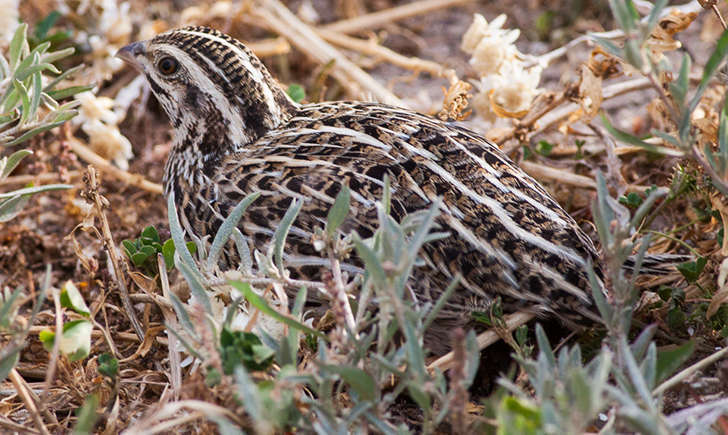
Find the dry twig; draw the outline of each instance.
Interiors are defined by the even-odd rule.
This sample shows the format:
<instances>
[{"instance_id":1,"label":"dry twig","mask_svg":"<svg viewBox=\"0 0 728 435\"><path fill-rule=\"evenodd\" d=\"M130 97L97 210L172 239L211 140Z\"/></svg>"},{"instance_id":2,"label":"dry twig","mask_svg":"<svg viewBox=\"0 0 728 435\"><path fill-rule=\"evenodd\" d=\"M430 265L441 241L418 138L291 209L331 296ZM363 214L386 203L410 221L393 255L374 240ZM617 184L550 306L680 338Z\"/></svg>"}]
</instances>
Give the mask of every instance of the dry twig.
<instances>
[{"instance_id":1,"label":"dry twig","mask_svg":"<svg viewBox=\"0 0 728 435\"><path fill-rule=\"evenodd\" d=\"M277 33L285 37L305 53L322 64L334 61L332 75L356 97L367 97L366 93L370 93L373 98L380 102L404 107L401 100L375 80L368 74L344 56L337 50L318 36L314 30L302 21L278 0L262 0L262 7L256 9L255 14L259 16Z\"/></svg>"},{"instance_id":2,"label":"dry twig","mask_svg":"<svg viewBox=\"0 0 728 435\"><path fill-rule=\"evenodd\" d=\"M437 10L455 6L462 4L471 2L473 0L420 0L404 5L340 21L327 25L321 27L321 29L348 34L358 32L364 30L369 30L397 21L414 16L423 14Z\"/></svg>"},{"instance_id":3,"label":"dry twig","mask_svg":"<svg viewBox=\"0 0 728 435\"><path fill-rule=\"evenodd\" d=\"M504 320L506 329L509 333L536 317L534 314L523 312L518 312L504 316ZM447 354L437 359L428 365L427 369L431 371L438 369L445 371L453 367L456 362L455 357L455 353L452 351ZM479 350L483 350L501 339L498 333L494 329L490 329L478 335L477 340Z\"/></svg>"},{"instance_id":4,"label":"dry twig","mask_svg":"<svg viewBox=\"0 0 728 435\"><path fill-rule=\"evenodd\" d=\"M150 182L141 175L137 174L133 174L118 168L110 163L104 158L95 153L91 149L76 138L69 134L65 138L71 149L83 160L99 168L104 172L122 181L146 191L159 194L163 194L163 188L161 184Z\"/></svg>"},{"instance_id":5,"label":"dry twig","mask_svg":"<svg viewBox=\"0 0 728 435\"><path fill-rule=\"evenodd\" d=\"M358 38L351 37L342 33L329 30L325 29L316 29L317 34L330 43L371 56L388 62L396 66L419 73L420 72L426 72L436 77L443 77L451 81L457 79L454 70L445 67L439 63L422 59L415 57L404 56L390 49L379 44L373 39L366 40Z\"/></svg>"},{"instance_id":6,"label":"dry twig","mask_svg":"<svg viewBox=\"0 0 728 435\"><path fill-rule=\"evenodd\" d=\"M18 372L13 367L8 376L20 397L25 405L26 410L27 410L40 433L46 435L50 435L50 434L43 421L36 405L37 403L37 399Z\"/></svg>"},{"instance_id":7,"label":"dry twig","mask_svg":"<svg viewBox=\"0 0 728 435\"><path fill-rule=\"evenodd\" d=\"M108 207L108 201L99 194L95 168L89 164L87 171L87 197L95 207L102 224L102 228L103 242L113 267L110 271L115 279L120 292L120 296L128 317L137 335L143 343L145 336L144 330L136 317L134 310L129 298L128 288L126 284L125 274L126 270L122 270L121 266L122 262L126 267L124 260L119 258L118 251L114 242L109 225L104 212L104 208Z\"/></svg>"}]
</instances>

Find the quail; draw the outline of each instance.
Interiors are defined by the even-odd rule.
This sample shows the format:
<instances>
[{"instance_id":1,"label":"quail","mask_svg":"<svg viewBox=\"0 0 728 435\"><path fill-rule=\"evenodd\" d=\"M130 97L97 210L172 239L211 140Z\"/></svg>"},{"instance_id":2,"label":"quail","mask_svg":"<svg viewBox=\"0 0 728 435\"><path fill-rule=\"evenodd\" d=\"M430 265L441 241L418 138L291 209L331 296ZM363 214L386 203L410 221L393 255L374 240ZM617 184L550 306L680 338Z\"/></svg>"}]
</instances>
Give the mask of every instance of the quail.
<instances>
[{"instance_id":1,"label":"quail","mask_svg":"<svg viewBox=\"0 0 728 435\"><path fill-rule=\"evenodd\" d=\"M506 311L524 310L576 324L595 317L585 265L598 257L592 241L545 189L484 137L453 122L447 122L409 110L376 103L346 101L300 104L293 102L256 56L241 41L207 27L186 27L157 35L151 39L130 44L119 51L118 56L145 75L152 90L174 127L175 137L165 170L164 191L168 197L172 192L185 230L199 237L212 236L230 211L249 193L260 192L260 197L249 207L238 227L253 247L263 250L294 198L304 201L286 244L287 264L300 276L317 277L326 263L312 246L311 237L317 227L322 227L328 212L342 186L349 185L353 205L344 227L366 238L374 234L376 222L375 201L380 200L386 175L391 183L391 215L396 219L428 207L440 197L438 224L450 236L424 245L421 255L424 265L417 268L410 284L413 294L426 301L437 298L456 275L462 276L459 285L429 332L436 341L445 341L454 326L467 326L473 311L482 310L499 296Z\"/></svg>"}]
</instances>

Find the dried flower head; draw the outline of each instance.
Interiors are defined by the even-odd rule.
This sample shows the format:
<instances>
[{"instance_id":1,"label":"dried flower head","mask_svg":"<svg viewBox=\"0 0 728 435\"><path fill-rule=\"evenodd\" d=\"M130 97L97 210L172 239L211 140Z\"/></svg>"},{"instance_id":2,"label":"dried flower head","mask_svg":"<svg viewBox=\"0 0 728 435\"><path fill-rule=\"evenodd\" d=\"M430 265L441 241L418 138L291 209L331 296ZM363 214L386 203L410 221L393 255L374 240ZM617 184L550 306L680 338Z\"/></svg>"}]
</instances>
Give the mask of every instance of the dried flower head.
<instances>
[{"instance_id":1,"label":"dried flower head","mask_svg":"<svg viewBox=\"0 0 728 435\"><path fill-rule=\"evenodd\" d=\"M113 111L114 100L106 97L98 97L89 91L75 95L76 100L80 101L79 115L74 120L74 124L80 124L82 129L89 137L89 145L95 152L112 161L123 170L128 170L128 160L133 157L131 142L122 135L118 128L118 124L122 121L123 117Z\"/></svg>"},{"instance_id":2,"label":"dried flower head","mask_svg":"<svg viewBox=\"0 0 728 435\"><path fill-rule=\"evenodd\" d=\"M504 32L508 32L501 29L506 19L506 15L502 14L497 17L490 23L480 14L474 14L474 18L473 22L464 35L461 47L466 53L473 54L477 46L481 41L483 39L490 36L495 36L500 33Z\"/></svg>"},{"instance_id":3,"label":"dried flower head","mask_svg":"<svg viewBox=\"0 0 728 435\"><path fill-rule=\"evenodd\" d=\"M74 14L86 17L88 22L87 31L79 32L75 38L77 42L88 45L91 49L89 69L93 81L98 82L110 79L113 74L122 68L124 62L114 56L117 50L129 42L132 29L132 23L130 15L130 5L127 1L119 3L115 0L89 0L80 2L73 11L65 2L59 2L59 10L63 15L74 11Z\"/></svg>"},{"instance_id":4,"label":"dried flower head","mask_svg":"<svg viewBox=\"0 0 728 435\"><path fill-rule=\"evenodd\" d=\"M485 21L476 19L470 29L463 38L463 49L472 55L470 63L480 75L496 74L504 63L517 60L520 54L514 44L520 33L519 29L511 30L504 30L500 28L505 20L505 15L501 15L489 25ZM484 18L477 14L476 17ZM471 44L475 44L474 49ZM480 39L476 40L477 35Z\"/></svg>"},{"instance_id":5,"label":"dried flower head","mask_svg":"<svg viewBox=\"0 0 728 435\"><path fill-rule=\"evenodd\" d=\"M476 85L480 91L473 100L476 110L487 120L493 121L495 116L502 117L516 118L524 116L533 100L542 91L538 86L542 70L538 65L526 69L521 62L511 62L503 65L499 73L483 77Z\"/></svg>"},{"instance_id":6,"label":"dried flower head","mask_svg":"<svg viewBox=\"0 0 728 435\"><path fill-rule=\"evenodd\" d=\"M526 68L522 60L524 57L514 45L520 33L519 29L502 29L507 16L501 14L490 23L481 15L475 14L473 23L463 36L462 49L472 55L470 62L480 79L475 83L480 92L473 98L472 104L481 116L488 121L493 122L499 117L519 117L524 115L533 100L541 91L538 87L542 68L537 66Z\"/></svg>"}]
</instances>

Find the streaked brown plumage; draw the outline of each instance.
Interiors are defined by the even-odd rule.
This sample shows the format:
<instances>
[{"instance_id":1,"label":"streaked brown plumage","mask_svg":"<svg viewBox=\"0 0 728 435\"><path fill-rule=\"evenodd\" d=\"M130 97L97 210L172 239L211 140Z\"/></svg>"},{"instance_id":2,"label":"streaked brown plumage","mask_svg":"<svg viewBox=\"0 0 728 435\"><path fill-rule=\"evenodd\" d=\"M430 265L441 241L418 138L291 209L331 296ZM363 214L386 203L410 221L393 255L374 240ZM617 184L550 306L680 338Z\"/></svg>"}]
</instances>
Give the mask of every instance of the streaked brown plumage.
<instances>
[{"instance_id":1,"label":"streaked brown plumage","mask_svg":"<svg viewBox=\"0 0 728 435\"><path fill-rule=\"evenodd\" d=\"M392 215L396 218L429 207L435 198L443 198L439 224L451 237L425 245L422 256L427 265L417 269L411 284L418 298L435 298L457 273L464 279L436 326L435 338L447 332L455 325L467 324L471 310L482 309L499 294L508 310L527 309L573 321L594 317L584 264L597 257L593 244L574 221L538 183L522 171L495 146L481 136L457 125L407 110L374 103L339 102L299 105L291 101L255 56L238 41L209 28L191 27L161 34L150 40L126 46L119 55L142 71L175 127L176 139L166 167L165 193L173 192L186 229L200 237L213 234L230 211L247 193L263 192L246 213L239 227L253 246L263 250L293 198L302 198L303 206L286 246L289 265L301 275L318 276L324 263L310 244L314 228L323 226L328 211L343 184L348 184L352 192L352 210L343 229L357 231L363 238L372 234L376 220L374 202L381 198L384 175L392 181Z\"/></svg>"}]
</instances>

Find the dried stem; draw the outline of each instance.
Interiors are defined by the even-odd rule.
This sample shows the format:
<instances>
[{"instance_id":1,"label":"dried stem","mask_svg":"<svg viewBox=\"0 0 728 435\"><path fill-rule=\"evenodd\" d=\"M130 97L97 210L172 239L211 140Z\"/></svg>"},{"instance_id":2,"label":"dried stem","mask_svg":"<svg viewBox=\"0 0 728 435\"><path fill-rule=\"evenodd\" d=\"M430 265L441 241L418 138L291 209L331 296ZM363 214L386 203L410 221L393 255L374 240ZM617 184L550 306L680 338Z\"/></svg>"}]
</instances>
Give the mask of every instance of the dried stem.
<instances>
[{"instance_id":1,"label":"dried stem","mask_svg":"<svg viewBox=\"0 0 728 435\"><path fill-rule=\"evenodd\" d=\"M442 77L446 78L450 81L457 78L454 70L445 67L439 63L418 58L404 56L379 44L373 39L366 40L358 38L351 37L341 33L325 29L316 29L317 34L327 41L342 47L362 53L388 62L399 67L417 72L426 72L436 77Z\"/></svg>"},{"instance_id":2,"label":"dried stem","mask_svg":"<svg viewBox=\"0 0 728 435\"><path fill-rule=\"evenodd\" d=\"M19 424L12 421L0 414L0 428L4 428L9 430L9 433L22 433L35 435L36 434L40 434L41 432L37 430L26 425Z\"/></svg>"},{"instance_id":3,"label":"dried stem","mask_svg":"<svg viewBox=\"0 0 728 435\"><path fill-rule=\"evenodd\" d=\"M340 21L327 25L321 27L321 29L348 34L381 27L392 22L397 21L414 16L423 14L437 10L471 2L474 0L420 0L404 5Z\"/></svg>"},{"instance_id":4,"label":"dried stem","mask_svg":"<svg viewBox=\"0 0 728 435\"><path fill-rule=\"evenodd\" d=\"M495 142L500 144L504 153L509 154L520 146L521 140L512 144L504 145L507 141L516 137L518 131L523 131L525 127L532 128L532 131L518 133L524 143L535 135L547 130L566 119L576 110L578 110L580 106L574 103L558 106L562 103L566 101L563 96L555 98L553 102L547 106L548 110L540 110L534 115L527 114L528 122L518 122L512 129L497 137L490 138ZM631 92L651 87L650 81L646 78L641 78L618 83L604 87L602 91L603 98L603 102L615 97Z\"/></svg>"},{"instance_id":5,"label":"dried stem","mask_svg":"<svg viewBox=\"0 0 728 435\"><path fill-rule=\"evenodd\" d=\"M367 97L366 93L370 93L373 98L381 102L398 106L404 107L403 102L364 71L316 34L312 28L303 22L278 0L261 0L262 7L256 8L254 13L260 17L277 33L285 37L305 53L322 64L334 61L332 75L352 94L357 97Z\"/></svg>"},{"instance_id":6,"label":"dried stem","mask_svg":"<svg viewBox=\"0 0 728 435\"><path fill-rule=\"evenodd\" d=\"M358 335L353 313L350 306L342 277L341 265L339 260L336 256L332 247L329 247L328 252L333 278L333 292L330 292L335 305L334 313L338 312L337 311L343 315L347 328L352 332L354 340L358 339Z\"/></svg>"},{"instance_id":7,"label":"dried stem","mask_svg":"<svg viewBox=\"0 0 728 435\"><path fill-rule=\"evenodd\" d=\"M15 368L12 368L8 376L25 406L32 419L40 433L46 435L50 435L50 433L46 427L37 408L32 392Z\"/></svg>"},{"instance_id":8,"label":"dried stem","mask_svg":"<svg viewBox=\"0 0 728 435\"><path fill-rule=\"evenodd\" d=\"M621 172L621 162L614 151L616 148L616 144L613 138L609 135L600 127L592 123L588 123L587 126L596 134L597 134L605 145L607 157L606 161L607 171L607 177L612 187L616 191L617 196L621 196L626 189L627 184Z\"/></svg>"},{"instance_id":9,"label":"dried stem","mask_svg":"<svg viewBox=\"0 0 728 435\"><path fill-rule=\"evenodd\" d=\"M522 169L530 175L538 179L549 179L557 181L563 184L572 185L578 187L592 189L596 189L596 183L593 178L576 174L572 172L529 161L523 161L518 164ZM626 184L626 191L631 192L643 192L651 186L632 184Z\"/></svg>"},{"instance_id":10,"label":"dried stem","mask_svg":"<svg viewBox=\"0 0 728 435\"><path fill-rule=\"evenodd\" d=\"M87 182L89 198L95 206L102 224L102 232L104 245L113 267L112 271L120 291L120 296L128 317L137 335L143 343L145 336L144 330L136 317L132 306L130 300L124 272L121 267L121 263L126 264L123 259L119 258L117 249L113 239L109 225L104 212L105 207L109 202L99 194L95 168L89 164L87 171Z\"/></svg>"},{"instance_id":11,"label":"dried stem","mask_svg":"<svg viewBox=\"0 0 728 435\"><path fill-rule=\"evenodd\" d=\"M114 166L105 159L94 152L91 149L69 133L65 139L68 143L70 148L83 160L97 167L102 171L109 174L115 178L146 191L159 194L163 194L163 188L161 184L150 182L141 175L129 173Z\"/></svg>"},{"instance_id":12,"label":"dried stem","mask_svg":"<svg viewBox=\"0 0 728 435\"><path fill-rule=\"evenodd\" d=\"M287 54L291 49L289 42L285 38L280 37L276 38L272 38L249 42L245 45L254 52L259 57L264 57Z\"/></svg>"},{"instance_id":13,"label":"dried stem","mask_svg":"<svg viewBox=\"0 0 728 435\"><path fill-rule=\"evenodd\" d=\"M69 180L79 179L82 175L81 171L70 171L64 174L61 174L57 172L46 173L25 175L10 176L0 181L0 186L13 185L26 185L30 183L37 184L42 184L52 182L65 182Z\"/></svg>"},{"instance_id":14,"label":"dried stem","mask_svg":"<svg viewBox=\"0 0 728 435\"><path fill-rule=\"evenodd\" d=\"M685 369L668 379L661 384L652 392L653 396L658 396L679 383L695 372L721 359L728 352L728 348L724 348L716 352Z\"/></svg>"},{"instance_id":15,"label":"dried stem","mask_svg":"<svg viewBox=\"0 0 728 435\"><path fill-rule=\"evenodd\" d=\"M518 312L504 316L504 321L508 332L511 332L536 317L534 314L525 312ZM438 369L445 371L453 367L455 363L455 353L452 351L447 354L437 359L428 365L427 368L430 372ZM478 347L481 351L501 339L499 334L492 329L490 329L478 335L477 339Z\"/></svg>"}]
</instances>

